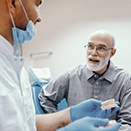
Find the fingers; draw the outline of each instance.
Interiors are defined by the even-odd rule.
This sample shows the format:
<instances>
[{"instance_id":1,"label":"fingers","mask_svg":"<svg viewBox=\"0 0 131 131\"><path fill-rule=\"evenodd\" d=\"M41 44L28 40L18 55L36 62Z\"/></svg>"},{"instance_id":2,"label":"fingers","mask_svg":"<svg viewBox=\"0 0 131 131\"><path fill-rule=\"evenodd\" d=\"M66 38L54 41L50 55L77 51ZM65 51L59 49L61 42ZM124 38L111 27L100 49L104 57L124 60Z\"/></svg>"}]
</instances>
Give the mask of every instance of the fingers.
<instances>
[{"instance_id":1,"label":"fingers","mask_svg":"<svg viewBox=\"0 0 131 131\"><path fill-rule=\"evenodd\" d=\"M120 102L119 101L115 101L115 103L119 106L120 106Z\"/></svg>"},{"instance_id":2,"label":"fingers","mask_svg":"<svg viewBox=\"0 0 131 131\"><path fill-rule=\"evenodd\" d=\"M94 125L98 127L101 126L106 126L109 122L109 120L107 119L95 118L94 121Z\"/></svg>"},{"instance_id":3,"label":"fingers","mask_svg":"<svg viewBox=\"0 0 131 131\"><path fill-rule=\"evenodd\" d=\"M112 109L110 108L106 110L106 118L110 117L113 113L112 114Z\"/></svg>"},{"instance_id":4,"label":"fingers","mask_svg":"<svg viewBox=\"0 0 131 131\"><path fill-rule=\"evenodd\" d=\"M102 110L102 109L97 113L96 117L99 118L108 118L107 115L106 110Z\"/></svg>"},{"instance_id":5,"label":"fingers","mask_svg":"<svg viewBox=\"0 0 131 131\"><path fill-rule=\"evenodd\" d=\"M116 108L110 108L105 110L105 117L107 118L114 114L118 111L119 111L120 107L118 106L114 107Z\"/></svg>"},{"instance_id":6,"label":"fingers","mask_svg":"<svg viewBox=\"0 0 131 131\"><path fill-rule=\"evenodd\" d=\"M118 131L118 129L123 125L121 123L117 123L111 126L107 127L106 127L100 130L101 131Z\"/></svg>"},{"instance_id":7,"label":"fingers","mask_svg":"<svg viewBox=\"0 0 131 131\"><path fill-rule=\"evenodd\" d=\"M116 107L112 109L112 114L113 114L120 110L120 108L121 107L117 106Z\"/></svg>"},{"instance_id":8,"label":"fingers","mask_svg":"<svg viewBox=\"0 0 131 131\"><path fill-rule=\"evenodd\" d=\"M100 106L101 108L102 102L101 101L94 99L90 99L91 103L96 106Z\"/></svg>"},{"instance_id":9,"label":"fingers","mask_svg":"<svg viewBox=\"0 0 131 131\"><path fill-rule=\"evenodd\" d=\"M103 102L93 99L88 99L90 100L86 100L80 103L79 105L82 105L80 106L87 108L85 109L91 110L95 109L97 107L101 107L102 103Z\"/></svg>"}]
</instances>

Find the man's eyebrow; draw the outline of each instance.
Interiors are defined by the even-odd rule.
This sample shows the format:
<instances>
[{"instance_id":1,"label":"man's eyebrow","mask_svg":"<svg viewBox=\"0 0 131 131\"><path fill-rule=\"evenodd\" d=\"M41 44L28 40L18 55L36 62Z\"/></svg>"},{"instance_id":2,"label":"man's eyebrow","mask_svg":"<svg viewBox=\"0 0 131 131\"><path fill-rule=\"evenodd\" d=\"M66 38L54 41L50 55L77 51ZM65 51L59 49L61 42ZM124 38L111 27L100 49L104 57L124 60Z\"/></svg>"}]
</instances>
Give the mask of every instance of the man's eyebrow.
<instances>
[{"instance_id":1,"label":"man's eyebrow","mask_svg":"<svg viewBox=\"0 0 131 131\"><path fill-rule=\"evenodd\" d=\"M99 44L99 46L108 47L104 44Z\"/></svg>"},{"instance_id":2,"label":"man's eyebrow","mask_svg":"<svg viewBox=\"0 0 131 131\"><path fill-rule=\"evenodd\" d=\"M105 44L100 43L98 46L108 47L105 45ZM88 42L88 45L93 45L95 43L91 42Z\"/></svg>"},{"instance_id":3,"label":"man's eyebrow","mask_svg":"<svg viewBox=\"0 0 131 131\"><path fill-rule=\"evenodd\" d=\"M93 42L88 42L88 44L93 44Z\"/></svg>"}]
</instances>

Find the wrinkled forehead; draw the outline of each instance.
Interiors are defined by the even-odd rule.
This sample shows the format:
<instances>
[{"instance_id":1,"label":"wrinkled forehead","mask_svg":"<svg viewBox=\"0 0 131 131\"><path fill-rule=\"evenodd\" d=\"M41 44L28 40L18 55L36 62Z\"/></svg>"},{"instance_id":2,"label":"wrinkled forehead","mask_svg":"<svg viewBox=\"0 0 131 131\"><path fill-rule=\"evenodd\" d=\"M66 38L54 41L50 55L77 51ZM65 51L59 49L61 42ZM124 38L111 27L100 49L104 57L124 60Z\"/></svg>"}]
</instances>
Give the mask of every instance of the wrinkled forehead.
<instances>
[{"instance_id":1,"label":"wrinkled forehead","mask_svg":"<svg viewBox=\"0 0 131 131\"><path fill-rule=\"evenodd\" d=\"M96 32L94 33L89 36L88 42L94 44L98 44L96 45L102 44L107 46L114 47L114 39L112 35L110 33L106 32Z\"/></svg>"}]
</instances>

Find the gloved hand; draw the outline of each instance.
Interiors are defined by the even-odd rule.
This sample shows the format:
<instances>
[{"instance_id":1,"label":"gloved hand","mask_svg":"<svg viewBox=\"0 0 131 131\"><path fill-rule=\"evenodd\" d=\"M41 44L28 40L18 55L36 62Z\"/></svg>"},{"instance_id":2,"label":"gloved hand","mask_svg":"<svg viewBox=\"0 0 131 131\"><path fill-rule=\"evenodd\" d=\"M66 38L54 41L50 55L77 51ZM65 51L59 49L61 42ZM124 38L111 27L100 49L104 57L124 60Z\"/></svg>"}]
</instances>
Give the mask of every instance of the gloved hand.
<instances>
[{"instance_id":1,"label":"gloved hand","mask_svg":"<svg viewBox=\"0 0 131 131\"><path fill-rule=\"evenodd\" d=\"M81 119L80 119L74 122L73 122L70 124L62 128L55 130L58 131L118 131L119 127L120 129L121 123L117 123L111 126L103 128L99 128L99 126L106 126L108 124L109 120L108 119L92 118L86 117Z\"/></svg>"},{"instance_id":2,"label":"gloved hand","mask_svg":"<svg viewBox=\"0 0 131 131\"><path fill-rule=\"evenodd\" d=\"M117 106L116 107L111 109L110 107L110 109L102 110L101 106L102 104L102 102L94 99L90 99L85 101L84 101L74 106L70 107L70 112L71 120L74 121L81 118L88 116L89 117L105 118L107 118L111 116L111 115L117 112L120 108L121 107Z\"/></svg>"}]
</instances>

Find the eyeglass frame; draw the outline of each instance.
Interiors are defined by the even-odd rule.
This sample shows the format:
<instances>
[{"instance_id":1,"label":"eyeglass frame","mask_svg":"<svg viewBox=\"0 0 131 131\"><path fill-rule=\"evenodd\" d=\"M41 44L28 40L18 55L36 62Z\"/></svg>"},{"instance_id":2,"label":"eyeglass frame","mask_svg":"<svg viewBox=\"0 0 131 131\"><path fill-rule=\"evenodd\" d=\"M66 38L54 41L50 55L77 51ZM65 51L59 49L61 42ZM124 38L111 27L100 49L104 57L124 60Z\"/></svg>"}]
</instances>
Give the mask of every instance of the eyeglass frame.
<instances>
[{"instance_id":1,"label":"eyeglass frame","mask_svg":"<svg viewBox=\"0 0 131 131\"><path fill-rule=\"evenodd\" d=\"M88 52L89 51L93 51L94 49L98 52L103 52L101 53L108 51L109 50L113 50L113 48L107 48L105 45L101 44L97 46L87 44L87 45L84 46L85 49L87 47ZM102 51L100 48L100 46L103 47L101 46L105 47L105 49L104 47ZM89 46L93 46L91 47L93 48L90 47L90 50L89 47Z\"/></svg>"}]
</instances>

